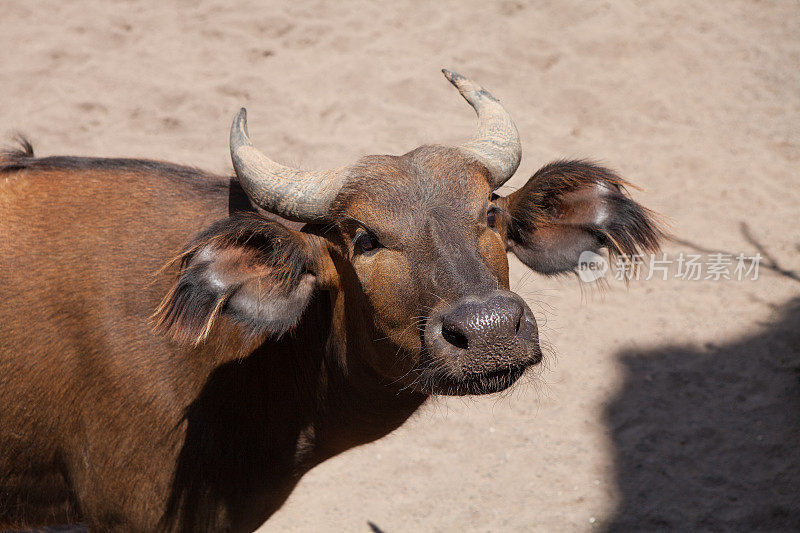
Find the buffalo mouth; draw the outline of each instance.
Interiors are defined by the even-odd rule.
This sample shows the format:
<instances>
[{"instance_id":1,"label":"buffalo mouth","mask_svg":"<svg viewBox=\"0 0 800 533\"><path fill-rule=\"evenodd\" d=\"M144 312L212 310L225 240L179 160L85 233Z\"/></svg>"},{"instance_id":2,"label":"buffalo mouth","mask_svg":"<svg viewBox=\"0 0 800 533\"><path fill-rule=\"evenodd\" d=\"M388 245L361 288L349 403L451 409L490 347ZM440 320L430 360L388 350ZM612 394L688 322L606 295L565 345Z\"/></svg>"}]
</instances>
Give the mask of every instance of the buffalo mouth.
<instances>
[{"instance_id":1,"label":"buffalo mouth","mask_svg":"<svg viewBox=\"0 0 800 533\"><path fill-rule=\"evenodd\" d=\"M418 380L419 387L422 392L429 394L454 396L481 395L496 393L506 390L516 383L525 373L529 368L539 363L542 358L541 352L537 350L528 360L486 372L457 375L452 374L445 369L428 368L422 371Z\"/></svg>"}]
</instances>

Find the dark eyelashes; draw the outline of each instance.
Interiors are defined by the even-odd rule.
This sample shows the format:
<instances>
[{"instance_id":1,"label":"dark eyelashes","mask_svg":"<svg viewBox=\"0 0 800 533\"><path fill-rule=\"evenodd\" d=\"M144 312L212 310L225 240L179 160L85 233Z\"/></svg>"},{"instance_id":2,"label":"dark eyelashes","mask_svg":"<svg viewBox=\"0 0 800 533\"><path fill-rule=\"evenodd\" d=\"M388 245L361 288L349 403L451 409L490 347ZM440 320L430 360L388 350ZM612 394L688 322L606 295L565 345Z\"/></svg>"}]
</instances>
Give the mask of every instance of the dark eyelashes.
<instances>
[{"instance_id":1,"label":"dark eyelashes","mask_svg":"<svg viewBox=\"0 0 800 533\"><path fill-rule=\"evenodd\" d=\"M497 212L494 207L490 207L487 211L486 219L487 225L491 228L496 228L497 219Z\"/></svg>"},{"instance_id":2,"label":"dark eyelashes","mask_svg":"<svg viewBox=\"0 0 800 533\"><path fill-rule=\"evenodd\" d=\"M351 243L356 254L371 252L383 247L383 246L374 234L368 231L362 230L357 232Z\"/></svg>"}]
</instances>

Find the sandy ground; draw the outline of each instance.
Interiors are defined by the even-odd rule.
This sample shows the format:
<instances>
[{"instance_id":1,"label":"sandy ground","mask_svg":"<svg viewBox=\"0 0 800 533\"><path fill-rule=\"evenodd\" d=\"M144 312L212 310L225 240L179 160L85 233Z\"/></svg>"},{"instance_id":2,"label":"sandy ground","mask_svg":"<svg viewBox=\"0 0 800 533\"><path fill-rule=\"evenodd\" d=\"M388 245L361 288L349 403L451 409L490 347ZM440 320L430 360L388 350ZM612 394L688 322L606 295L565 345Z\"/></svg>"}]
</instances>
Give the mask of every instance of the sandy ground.
<instances>
[{"instance_id":1,"label":"sandy ground","mask_svg":"<svg viewBox=\"0 0 800 533\"><path fill-rule=\"evenodd\" d=\"M667 256L718 251L764 255L758 280L691 281L671 278L625 283L612 280L604 292L573 279L550 280L529 274L512 259L513 286L534 306L549 346L547 368L539 378L506 395L469 400L439 399L390 437L335 458L312 471L265 529L301 531L399 531L786 530L800 528L800 182L800 4L794 1L536 2L284 2L141 2L4 0L0 5L0 131L26 131L39 153L160 158L230 173L227 137L232 114L246 104L254 142L278 160L314 168L342 164L368 153L401 153L425 142L457 143L472 135L474 115L438 72L443 65L478 79L508 106L521 131L526 156L511 185L519 187L538 166L557 157L594 157L614 167L645 190L634 194L646 205L670 217L678 242L666 246Z\"/></svg>"}]
</instances>

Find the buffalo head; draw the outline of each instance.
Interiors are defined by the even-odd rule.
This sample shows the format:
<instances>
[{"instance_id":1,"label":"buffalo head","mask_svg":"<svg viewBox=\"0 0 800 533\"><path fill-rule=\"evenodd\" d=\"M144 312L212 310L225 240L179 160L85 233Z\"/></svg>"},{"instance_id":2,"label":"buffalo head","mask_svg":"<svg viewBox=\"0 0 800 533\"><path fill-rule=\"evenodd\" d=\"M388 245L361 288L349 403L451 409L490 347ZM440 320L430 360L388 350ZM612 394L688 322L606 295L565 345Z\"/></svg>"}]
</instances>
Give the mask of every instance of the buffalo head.
<instances>
[{"instance_id":1,"label":"buffalo head","mask_svg":"<svg viewBox=\"0 0 800 533\"><path fill-rule=\"evenodd\" d=\"M503 106L486 90L462 76L445 70L444 74L478 114L478 130L472 141L457 147L425 145L400 156L370 155L349 166L323 171L303 171L276 163L253 146L247 133L245 109L238 112L231 130L231 155L238 180L252 201L265 211L283 218L282 222L261 214L236 215L215 224L195 239L182 255L182 274L158 311L159 325L179 340L201 344L218 328L232 330L257 342L292 331L313 298L330 298L331 331L328 348L339 366L362 366L386 384L430 394L479 394L500 391L512 385L528 367L541 361L536 321L524 299L509 290L508 250L533 269L548 275L572 271L582 251L608 247L612 254L628 254L657 247L659 233L646 210L626 196L621 179L606 169L581 161L561 161L543 167L521 189L503 198L493 192L513 175L522 157L518 129Z\"/></svg>"}]
</instances>

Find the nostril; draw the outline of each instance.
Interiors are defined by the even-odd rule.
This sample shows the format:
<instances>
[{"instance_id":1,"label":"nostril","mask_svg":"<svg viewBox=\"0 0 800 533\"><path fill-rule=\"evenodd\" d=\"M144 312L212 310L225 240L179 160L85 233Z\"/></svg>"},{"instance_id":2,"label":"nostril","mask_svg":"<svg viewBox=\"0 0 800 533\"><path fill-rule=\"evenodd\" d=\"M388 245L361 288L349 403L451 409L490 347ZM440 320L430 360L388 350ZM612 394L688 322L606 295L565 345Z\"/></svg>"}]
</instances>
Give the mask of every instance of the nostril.
<instances>
[{"instance_id":1,"label":"nostril","mask_svg":"<svg viewBox=\"0 0 800 533\"><path fill-rule=\"evenodd\" d=\"M447 342L456 347L464 350L468 349L468 341L466 336L452 326L447 324L443 324L442 329L442 336Z\"/></svg>"},{"instance_id":2,"label":"nostril","mask_svg":"<svg viewBox=\"0 0 800 533\"><path fill-rule=\"evenodd\" d=\"M518 319L515 328L515 333L518 334L519 334L521 327L522 327L523 315Z\"/></svg>"}]
</instances>

